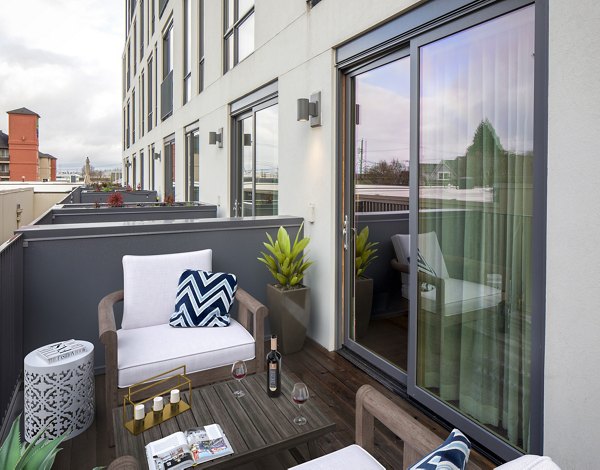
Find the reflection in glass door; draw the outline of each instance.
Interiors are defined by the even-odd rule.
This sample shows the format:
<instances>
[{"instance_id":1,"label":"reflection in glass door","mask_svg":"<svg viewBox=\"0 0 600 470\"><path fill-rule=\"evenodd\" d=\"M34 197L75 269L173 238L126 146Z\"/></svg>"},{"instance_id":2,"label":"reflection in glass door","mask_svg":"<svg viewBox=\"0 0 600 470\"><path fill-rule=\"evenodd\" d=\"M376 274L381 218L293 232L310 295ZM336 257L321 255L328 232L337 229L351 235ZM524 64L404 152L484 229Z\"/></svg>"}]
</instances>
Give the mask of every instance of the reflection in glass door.
<instances>
[{"instance_id":1,"label":"reflection in glass door","mask_svg":"<svg viewBox=\"0 0 600 470\"><path fill-rule=\"evenodd\" d=\"M428 42L419 48L420 89L418 239L414 245L418 250L418 261L411 265L418 269L417 352L416 386L470 419L484 426L497 437L527 452L530 444L530 386L532 303L533 145L534 37L534 6L529 6L457 33Z\"/></svg>"},{"instance_id":2,"label":"reflection in glass door","mask_svg":"<svg viewBox=\"0 0 600 470\"><path fill-rule=\"evenodd\" d=\"M349 338L357 347L404 371L407 367L409 303L407 285L408 262L393 248L397 235L408 233L409 202L410 58L399 55L396 59L358 71L351 80L352 94L354 98L353 161L350 186L353 193L353 200L349 207L349 218L354 236L354 257L350 256L350 265L354 265L353 286Z\"/></svg>"}]
</instances>

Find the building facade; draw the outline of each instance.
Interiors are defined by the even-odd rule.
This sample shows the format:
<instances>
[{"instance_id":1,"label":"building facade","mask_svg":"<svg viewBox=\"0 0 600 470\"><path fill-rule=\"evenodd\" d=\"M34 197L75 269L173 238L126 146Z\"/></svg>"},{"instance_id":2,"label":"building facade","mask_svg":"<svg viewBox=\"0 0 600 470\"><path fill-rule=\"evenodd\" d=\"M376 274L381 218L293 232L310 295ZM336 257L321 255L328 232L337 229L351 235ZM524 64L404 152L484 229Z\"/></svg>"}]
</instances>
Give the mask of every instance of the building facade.
<instances>
[{"instance_id":1,"label":"building facade","mask_svg":"<svg viewBox=\"0 0 600 470\"><path fill-rule=\"evenodd\" d=\"M600 75L600 40L595 32L600 6L587 0L572 8L567 0L431 1L363 2L356 0L293 1L257 0L129 0L126 5L127 33L123 56L123 184L157 190L162 197L217 204L220 216L243 217L288 213L306 218L305 232L311 239L310 256L315 262L305 280L312 290L311 338L332 351L339 349L368 365L385 380L405 389L409 397L460 429L490 452L507 459L521 452L547 453L564 468L593 468L599 411L592 404L600 386L594 374L599 322L593 292L600 256L585 227L598 225L587 209L597 193L594 168L600 166L592 136L600 118L592 103L600 98L594 78ZM377 257L365 272L373 280L367 292L355 278L355 237L366 228L377 247ZM435 178L423 178L426 169L435 169ZM565 437L564 428L578 431Z\"/></svg>"}]
</instances>

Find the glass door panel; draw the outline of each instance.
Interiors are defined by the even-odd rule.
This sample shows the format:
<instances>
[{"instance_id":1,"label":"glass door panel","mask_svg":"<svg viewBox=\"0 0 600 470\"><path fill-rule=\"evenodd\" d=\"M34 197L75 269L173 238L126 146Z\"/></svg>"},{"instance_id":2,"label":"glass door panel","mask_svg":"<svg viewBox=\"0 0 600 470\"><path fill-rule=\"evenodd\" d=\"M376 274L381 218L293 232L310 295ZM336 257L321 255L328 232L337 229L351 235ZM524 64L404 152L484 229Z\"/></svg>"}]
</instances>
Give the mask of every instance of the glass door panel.
<instances>
[{"instance_id":1,"label":"glass door panel","mask_svg":"<svg viewBox=\"0 0 600 470\"><path fill-rule=\"evenodd\" d=\"M529 402L531 342L533 147L534 19L534 6L529 6L425 45L419 49L419 192L418 240L412 246L418 248L416 262L411 263L417 270L417 353L416 385L509 443L526 451L529 447Z\"/></svg>"},{"instance_id":2,"label":"glass door panel","mask_svg":"<svg viewBox=\"0 0 600 470\"><path fill-rule=\"evenodd\" d=\"M242 216L252 216L254 203L254 168L253 149L252 145L254 140L253 133L253 117L249 116L241 121L239 126L240 134L239 142L241 146L242 162Z\"/></svg>"},{"instance_id":3,"label":"glass door panel","mask_svg":"<svg viewBox=\"0 0 600 470\"><path fill-rule=\"evenodd\" d=\"M409 183L410 58L404 57L356 74L352 82L355 109L354 118L354 143L352 185L354 197L351 219L353 223L355 254L351 262L354 266L353 302L351 306L350 339L377 356L403 370L407 370L408 318L407 261L395 253L393 241L398 234L408 234Z\"/></svg>"},{"instance_id":4,"label":"glass door panel","mask_svg":"<svg viewBox=\"0 0 600 470\"><path fill-rule=\"evenodd\" d=\"M278 105L274 105L260 110L256 112L256 142L255 147L256 155L255 178L255 215L259 216L266 215L277 215L278 211Z\"/></svg>"}]
</instances>

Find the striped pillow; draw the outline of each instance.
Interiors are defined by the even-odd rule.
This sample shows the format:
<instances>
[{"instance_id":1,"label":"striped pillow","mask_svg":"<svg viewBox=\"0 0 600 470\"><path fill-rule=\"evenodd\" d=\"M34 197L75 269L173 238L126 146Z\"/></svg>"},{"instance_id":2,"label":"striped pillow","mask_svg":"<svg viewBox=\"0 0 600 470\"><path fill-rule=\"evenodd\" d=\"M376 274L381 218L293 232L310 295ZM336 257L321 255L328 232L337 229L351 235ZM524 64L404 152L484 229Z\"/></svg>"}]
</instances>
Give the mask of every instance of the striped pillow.
<instances>
[{"instance_id":1,"label":"striped pillow","mask_svg":"<svg viewBox=\"0 0 600 470\"><path fill-rule=\"evenodd\" d=\"M457 429L454 429L446 440L442 444L442 445L425 457L415 465L411 466L408 470L464 470L466 467L471 447L471 443L463 433Z\"/></svg>"},{"instance_id":2,"label":"striped pillow","mask_svg":"<svg viewBox=\"0 0 600 470\"><path fill-rule=\"evenodd\" d=\"M169 324L174 327L213 327L228 326L230 322L229 311L233 303L237 287L237 279L235 275L226 273L215 273L199 270L186 270L180 277L176 300L175 311L171 316Z\"/></svg>"}]
</instances>

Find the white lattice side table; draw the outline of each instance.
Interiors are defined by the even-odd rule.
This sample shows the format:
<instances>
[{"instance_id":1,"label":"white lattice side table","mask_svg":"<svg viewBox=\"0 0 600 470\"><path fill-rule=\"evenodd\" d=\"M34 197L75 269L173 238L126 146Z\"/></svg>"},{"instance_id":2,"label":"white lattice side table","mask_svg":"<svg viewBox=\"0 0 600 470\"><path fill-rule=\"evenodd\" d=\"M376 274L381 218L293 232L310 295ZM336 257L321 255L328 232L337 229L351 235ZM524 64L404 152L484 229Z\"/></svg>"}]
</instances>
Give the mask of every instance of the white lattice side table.
<instances>
[{"instance_id":1,"label":"white lattice side table","mask_svg":"<svg viewBox=\"0 0 600 470\"><path fill-rule=\"evenodd\" d=\"M30 442L33 438L44 426L49 425L43 437L47 439L55 438L63 434L68 433L67 439L77 436L86 430L93 422L95 410L94 393L94 344L85 341L77 340L85 345L85 352L50 364L35 350L26 356L24 362L24 385L25 439Z\"/></svg>"}]
</instances>

